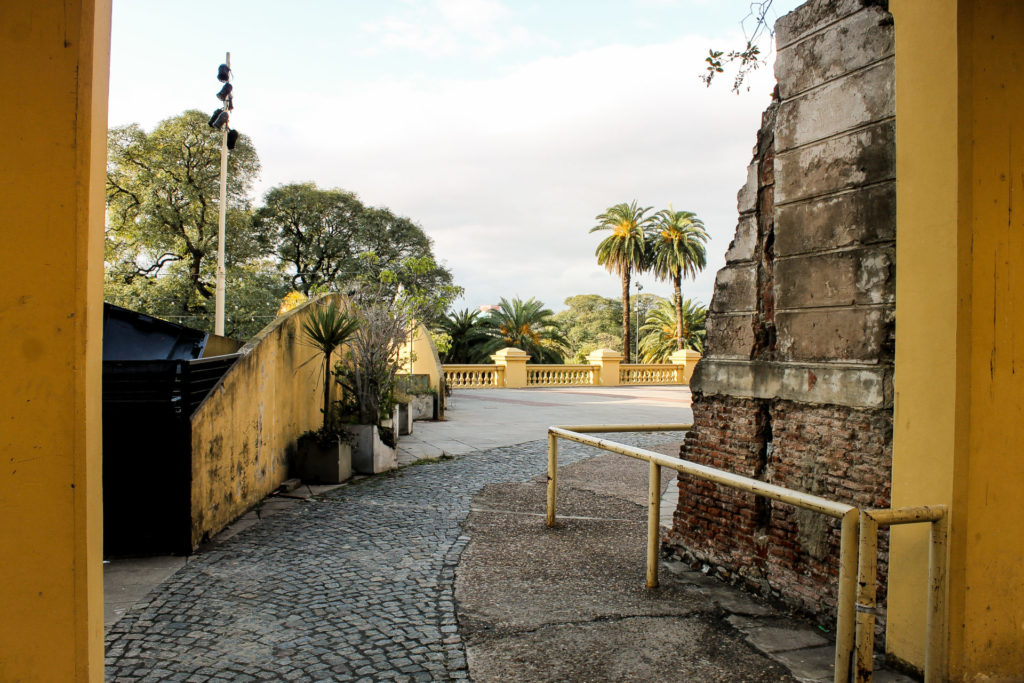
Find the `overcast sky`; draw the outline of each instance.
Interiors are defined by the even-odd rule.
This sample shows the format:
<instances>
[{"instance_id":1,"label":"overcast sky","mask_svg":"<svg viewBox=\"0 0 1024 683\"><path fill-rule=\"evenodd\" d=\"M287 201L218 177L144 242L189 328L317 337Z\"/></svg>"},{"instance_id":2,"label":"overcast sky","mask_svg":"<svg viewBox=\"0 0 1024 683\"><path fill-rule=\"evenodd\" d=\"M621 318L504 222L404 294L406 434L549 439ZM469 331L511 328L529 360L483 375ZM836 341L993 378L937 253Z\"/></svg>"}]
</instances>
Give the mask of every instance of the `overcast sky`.
<instances>
[{"instance_id":1,"label":"overcast sky","mask_svg":"<svg viewBox=\"0 0 1024 683\"><path fill-rule=\"evenodd\" d=\"M219 2L123 0L114 2L111 67L110 126L136 122L149 129L159 121L192 108L212 111L218 106L216 68L230 50L236 92L232 126L253 139L263 166L255 202L273 185L305 181L355 191L367 205L385 206L418 222L433 240L436 257L449 266L466 293L456 308L496 303L500 297L537 297L557 311L569 295L592 293L618 298L620 280L597 265L594 252L602 234L588 234L595 216L613 204L637 200L643 207L687 209L701 216L710 234L708 270L684 286L684 294L706 304L736 225L736 197L774 81L770 67L750 78L750 92L734 95L727 77L708 90L698 79L708 48L731 49L743 44L740 22L749 9L748 0L334 0ZM643 274L644 291L669 296L672 287ZM777 0L774 8L780 15L798 4L795 0Z\"/></svg>"}]
</instances>

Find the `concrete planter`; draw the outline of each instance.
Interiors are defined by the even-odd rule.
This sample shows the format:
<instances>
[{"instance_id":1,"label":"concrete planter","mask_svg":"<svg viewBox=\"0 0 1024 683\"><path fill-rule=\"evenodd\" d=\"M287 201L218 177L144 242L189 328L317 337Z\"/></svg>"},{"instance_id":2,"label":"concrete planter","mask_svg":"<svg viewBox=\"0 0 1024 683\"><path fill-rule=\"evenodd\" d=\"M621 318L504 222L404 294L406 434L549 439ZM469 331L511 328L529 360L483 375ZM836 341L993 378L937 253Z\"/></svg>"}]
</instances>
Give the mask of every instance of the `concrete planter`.
<instances>
[{"instance_id":1,"label":"concrete planter","mask_svg":"<svg viewBox=\"0 0 1024 683\"><path fill-rule=\"evenodd\" d=\"M397 423L399 435L408 435L413 433L413 416L410 403L400 403L397 405L398 411Z\"/></svg>"},{"instance_id":2,"label":"concrete planter","mask_svg":"<svg viewBox=\"0 0 1024 683\"><path fill-rule=\"evenodd\" d=\"M314 437L304 436L298 440L295 461L295 474L306 482L328 484L342 483L352 477L352 449L348 443L344 443L339 439L325 446Z\"/></svg>"},{"instance_id":3,"label":"concrete planter","mask_svg":"<svg viewBox=\"0 0 1024 683\"><path fill-rule=\"evenodd\" d=\"M434 396L431 394L415 395L409 405L412 420L429 420L434 419Z\"/></svg>"},{"instance_id":4,"label":"concrete planter","mask_svg":"<svg viewBox=\"0 0 1024 683\"><path fill-rule=\"evenodd\" d=\"M353 436L352 457L352 466L355 472L363 474L375 474L397 468L397 456L396 449L386 445L381 439L378 426L373 425L346 425L345 430Z\"/></svg>"}]
</instances>

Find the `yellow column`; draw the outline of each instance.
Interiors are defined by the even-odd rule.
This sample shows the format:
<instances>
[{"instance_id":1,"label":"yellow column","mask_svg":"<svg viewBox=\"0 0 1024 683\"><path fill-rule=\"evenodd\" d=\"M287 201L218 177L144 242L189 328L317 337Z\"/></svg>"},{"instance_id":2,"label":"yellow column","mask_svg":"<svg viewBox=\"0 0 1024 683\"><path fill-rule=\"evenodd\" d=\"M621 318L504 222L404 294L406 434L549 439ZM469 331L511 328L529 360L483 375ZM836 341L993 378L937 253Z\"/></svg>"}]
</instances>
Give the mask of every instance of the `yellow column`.
<instances>
[{"instance_id":1,"label":"yellow column","mask_svg":"<svg viewBox=\"0 0 1024 683\"><path fill-rule=\"evenodd\" d=\"M986 2L893 0L896 40L897 180L897 317L892 505L950 504L949 581L949 680L1015 680L1024 669L1024 586L1019 578L1024 555L1024 508L1017 503L1024 484L1024 459L1015 455L1024 439L1024 375L1017 375L1018 338L1024 337L1024 287L1018 266L1024 261L1024 214L1012 204L1024 194L1024 61L1018 47L1024 31L1024 6L1012 0ZM887 647L898 657L919 666L923 660L928 538L926 527L892 529Z\"/></svg>"},{"instance_id":2,"label":"yellow column","mask_svg":"<svg viewBox=\"0 0 1024 683\"><path fill-rule=\"evenodd\" d=\"M5 133L0 155L0 224L3 228L5 262L0 271L0 363L4 389L0 394L0 455L0 532L6 555L0 563L0 599L4 612L0 625L0 680L102 681L103 675L102 530L101 477L101 360L103 237L110 14L110 0L0 2L0 93L0 129Z\"/></svg>"},{"instance_id":3,"label":"yellow column","mask_svg":"<svg viewBox=\"0 0 1024 683\"><path fill-rule=\"evenodd\" d=\"M527 386L527 375L526 364L530 358L529 354L517 348L507 347L491 356L492 361L501 368L504 368L504 387L509 388L522 388Z\"/></svg>"},{"instance_id":4,"label":"yellow column","mask_svg":"<svg viewBox=\"0 0 1024 683\"><path fill-rule=\"evenodd\" d=\"M624 357L623 354L607 348L593 350L587 357L588 362L599 367L599 377L597 383L604 386L616 386L620 384L620 379L619 366Z\"/></svg>"},{"instance_id":5,"label":"yellow column","mask_svg":"<svg viewBox=\"0 0 1024 683\"><path fill-rule=\"evenodd\" d=\"M690 349L684 349L673 352L670 356L670 362L676 365L682 366L677 373L677 382L688 385L689 384L697 362L701 359L702 355L697 351Z\"/></svg>"}]
</instances>

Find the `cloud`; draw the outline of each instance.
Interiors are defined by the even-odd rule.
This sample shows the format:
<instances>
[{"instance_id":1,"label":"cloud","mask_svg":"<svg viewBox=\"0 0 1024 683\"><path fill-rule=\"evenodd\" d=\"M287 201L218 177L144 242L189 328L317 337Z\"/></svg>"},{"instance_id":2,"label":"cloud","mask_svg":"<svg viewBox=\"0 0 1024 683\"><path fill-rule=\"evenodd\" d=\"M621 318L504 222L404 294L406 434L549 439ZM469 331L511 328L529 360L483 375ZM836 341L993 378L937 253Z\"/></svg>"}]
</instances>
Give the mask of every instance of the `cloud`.
<instances>
[{"instance_id":1,"label":"cloud","mask_svg":"<svg viewBox=\"0 0 1024 683\"><path fill-rule=\"evenodd\" d=\"M362 29L375 38L375 45L366 51L372 55L388 50L404 50L432 58L452 56L468 52L477 55L492 55L512 47L528 45L534 40L533 34L526 28L510 21L511 11L503 4L494 0L434 0L429 3L413 2L398 14L393 14L381 20L362 24Z\"/></svg>"},{"instance_id":2,"label":"cloud","mask_svg":"<svg viewBox=\"0 0 1024 683\"><path fill-rule=\"evenodd\" d=\"M593 255L600 236L587 234L596 214L615 203L637 199L642 206L694 210L703 218L712 236L708 269L684 289L686 295L709 301L715 273L732 238L736 221L736 192L743 183L761 112L772 87L770 72L755 73L751 95L735 96L722 86L705 90L696 77L707 40L684 37L674 43L639 47L609 46L561 58L540 59L488 80L448 80L431 86L407 81L376 82L340 92L276 94L252 109L263 119L249 123L264 164L263 187L304 179L356 191L368 204L385 205L418 221L434 239L437 256L447 262L466 291L465 306L496 302L501 296L536 296L557 309L568 296L587 292L618 297L620 282L597 265ZM281 124L295 118L285 102L304 102L303 120L315 125ZM642 275L646 292L668 294L672 288Z\"/></svg>"}]
</instances>

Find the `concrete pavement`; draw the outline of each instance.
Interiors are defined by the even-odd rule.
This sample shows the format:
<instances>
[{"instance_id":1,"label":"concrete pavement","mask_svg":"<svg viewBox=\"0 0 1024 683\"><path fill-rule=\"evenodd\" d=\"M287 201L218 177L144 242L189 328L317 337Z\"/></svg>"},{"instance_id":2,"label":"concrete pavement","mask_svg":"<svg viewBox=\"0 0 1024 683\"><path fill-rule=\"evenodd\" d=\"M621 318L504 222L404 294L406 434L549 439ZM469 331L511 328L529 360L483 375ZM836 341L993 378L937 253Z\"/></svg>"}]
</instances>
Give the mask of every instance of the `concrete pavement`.
<instances>
[{"instance_id":1,"label":"concrete pavement","mask_svg":"<svg viewBox=\"0 0 1024 683\"><path fill-rule=\"evenodd\" d=\"M646 464L569 443L560 448L560 526L552 531L542 524L546 427L552 424L690 422L689 392L681 387L625 387L610 389L542 389L455 392L446 422L420 423L400 442L402 462L421 462L388 475L360 479L334 489L302 487L293 498L271 498L187 561L153 562L142 573L160 583L128 609L129 591L108 582L108 606L117 622L107 626L108 680L512 680L522 681L673 680L830 680L831 652L826 626L805 624L676 562L662 562L661 589L643 589ZM615 440L676 453L681 433L615 434ZM113 562L106 573L139 592L146 588L125 562ZM911 680L882 671L876 681Z\"/></svg>"},{"instance_id":2,"label":"concrete pavement","mask_svg":"<svg viewBox=\"0 0 1024 683\"><path fill-rule=\"evenodd\" d=\"M461 454L545 438L547 428L552 425L583 424L688 423L692 421L689 388L684 386L622 386L618 387L561 387L518 389L456 390L448 400L446 422L415 422L413 434L401 437L398 446L398 465L406 465L418 459Z\"/></svg>"}]
</instances>

